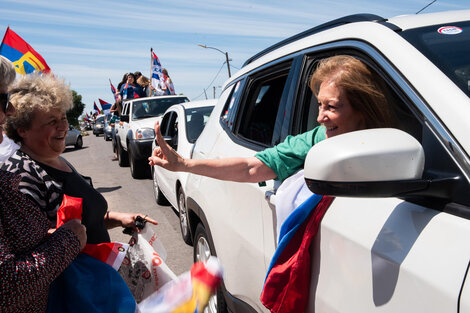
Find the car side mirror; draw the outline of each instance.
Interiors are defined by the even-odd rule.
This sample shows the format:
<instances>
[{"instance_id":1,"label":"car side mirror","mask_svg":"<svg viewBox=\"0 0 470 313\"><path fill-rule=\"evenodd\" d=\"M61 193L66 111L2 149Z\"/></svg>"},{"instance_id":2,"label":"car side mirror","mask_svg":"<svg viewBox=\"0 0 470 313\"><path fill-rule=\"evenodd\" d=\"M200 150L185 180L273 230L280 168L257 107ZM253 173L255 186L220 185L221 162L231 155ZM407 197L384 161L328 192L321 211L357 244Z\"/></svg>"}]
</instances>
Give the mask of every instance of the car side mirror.
<instances>
[{"instance_id":1,"label":"car side mirror","mask_svg":"<svg viewBox=\"0 0 470 313\"><path fill-rule=\"evenodd\" d=\"M128 124L129 120L129 115L121 115L120 117L120 121L123 122L127 122Z\"/></svg>"},{"instance_id":2,"label":"car side mirror","mask_svg":"<svg viewBox=\"0 0 470 313\"><path fill-rule=\"evenodd\" d=\"M310 190L315 193L336 196L361 197L396 197L411 192L428 188L430 181L421 179L424 168L424 151L420 143L413 137L407 133L397 129L386 128L356 131L332 137L317 144L310 149L305 162L305 179Z\"/></svg>"}]
</instances>

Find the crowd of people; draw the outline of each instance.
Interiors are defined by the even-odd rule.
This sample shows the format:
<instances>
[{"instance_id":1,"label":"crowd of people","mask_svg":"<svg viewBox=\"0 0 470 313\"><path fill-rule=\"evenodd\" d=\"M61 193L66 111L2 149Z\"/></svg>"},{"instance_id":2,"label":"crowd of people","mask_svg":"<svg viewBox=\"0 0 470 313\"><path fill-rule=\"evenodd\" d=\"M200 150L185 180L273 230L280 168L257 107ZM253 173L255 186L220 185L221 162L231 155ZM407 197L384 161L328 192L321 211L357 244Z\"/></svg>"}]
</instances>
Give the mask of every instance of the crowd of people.
<instances>
[{"instance_id":1,"label":"crowd of people","mask_svg":"<svg viewBox=\"0 0 470 313\"><path fill-rule=\"evenodd\" d=\"M72 97L70 89L63 81L50 75L28 75L15 81L15 71L10 61L0 56L0 143L4 125L7 135L21 147L3 164L0 173L0 306L3 312L46 312L49 285L72 261L87 243L109 242L110 238L107 230L114 227L135 227L138 215L157 225L155 220L137 213L125 213L109 210L106 200L92 185L90 180L83 176L61 155L65 148L64 139L68 129L67 119L65 113L72 105ZM319 112L317 120L321 125L308 132L295 136L288 136L284 142L260 152L253 157L204 160L183 159L164 141L158 123L155 127L156 138L159 145L149 158L150 165L157 165L172 171L183 171L224 180L243 182L259 182L271 179L284 179L303 167L308 150L318 142L344 133L368 128L394 126L395 120L380 86L371 70L361 60L348 56L335 56L322 61L310 79L310 87L318 100ZM117 103L129 98L153 95L155 91L148 79L137 72L125 74L118 86L119 91ZM56 229L54 228L57 210L64 195L83 198L83 220L73 220Z\"/></svg>"},{"instance_id":2,"label":"crowd of people","mask_svg":"<svg viewBox=\"0 0 470 313\"><path fill-rule=\"evenodd\" d=\"M167 71L164 67L162 70L163 76L163 80L159 80L156 87L151 84L151 80L142 74L140 71L125 73L117 86L115 97L116 101L112 107L110 112L116 112L120 115L122 108L122 102L126 100L141 97L159 96L166 95L170 95L175 93L173 83Z\"/></svg>"}]
</instances>

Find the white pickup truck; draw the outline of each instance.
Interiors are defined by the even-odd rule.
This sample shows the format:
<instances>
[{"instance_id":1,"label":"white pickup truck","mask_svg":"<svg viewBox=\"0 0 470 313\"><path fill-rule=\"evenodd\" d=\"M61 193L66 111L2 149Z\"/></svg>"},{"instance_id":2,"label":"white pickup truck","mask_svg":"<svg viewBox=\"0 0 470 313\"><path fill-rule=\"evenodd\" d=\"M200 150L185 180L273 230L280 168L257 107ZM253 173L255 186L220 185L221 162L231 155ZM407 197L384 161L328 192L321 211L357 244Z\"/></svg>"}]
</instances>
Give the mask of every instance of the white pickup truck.
<instances>
[{"instance_id":1,"label":"white pickup truck","mask_svg":"<svg viewBox=\"0 0 470 313\"><path fill-rule=\"evenodd\" d=\"M137 178L143 178L150 173L147 159L151 154L151 146L155 136L154 129L154 124L171 105L190 101L186 96L178 95L172 95L170 96L162 96L139 98L128 100L124 102L119 124L116 127L116 139L118 159L118 163L122 167L130 165L132 177Z\"/></svg>"}]
</instances>

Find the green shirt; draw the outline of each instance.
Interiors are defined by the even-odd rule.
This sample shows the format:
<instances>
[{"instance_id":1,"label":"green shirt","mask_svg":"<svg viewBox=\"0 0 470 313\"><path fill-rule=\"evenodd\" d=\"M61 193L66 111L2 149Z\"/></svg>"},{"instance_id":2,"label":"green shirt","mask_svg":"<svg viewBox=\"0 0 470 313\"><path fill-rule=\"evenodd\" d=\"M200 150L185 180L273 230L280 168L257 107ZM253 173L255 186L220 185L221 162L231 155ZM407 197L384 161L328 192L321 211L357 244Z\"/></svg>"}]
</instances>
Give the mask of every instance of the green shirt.
<instances>
[{"instance_id":1,"label":"green shirt","mask_svg":"<svg viewBox=\"0 0 470 313\"><path fill-rule=\"evenodd\" d=\"M271 148L268 148L254 155L273 170L277 174L277 179L282 181L293 174L304 166L305 159L311 147L321 141L325 139L325 134L326 130L324 126L316 126L313 130L294 136L289 135L283 142Z\"/></svg>"}]
</instances>

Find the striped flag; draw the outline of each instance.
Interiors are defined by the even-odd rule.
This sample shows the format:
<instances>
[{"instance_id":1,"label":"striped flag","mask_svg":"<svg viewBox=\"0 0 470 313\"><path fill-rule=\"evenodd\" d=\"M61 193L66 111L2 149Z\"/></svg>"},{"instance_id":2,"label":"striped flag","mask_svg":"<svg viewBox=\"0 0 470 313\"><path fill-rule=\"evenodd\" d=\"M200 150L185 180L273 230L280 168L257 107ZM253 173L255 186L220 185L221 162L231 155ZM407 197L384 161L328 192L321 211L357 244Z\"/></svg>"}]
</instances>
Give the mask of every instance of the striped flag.
<instances>
[{"instance_id":1,"label":"striped flag","mask_svg":"<svg viewBox=\"0 0 470 313\"><path fill-rule=\"evenodd\" d=\"M100 105L101 105L103 114L109 114L110 112L110 110L112 105L101 99L99 99Z\"/></svg>"},{"instance_id":2,"label":"striped flag","mask_svg":"<svg viewBox=\"0 0 470 313\"><path fill-rule=\"evenodd\" d=\"M25 75L36 71L42 73L50 73L50 68L40 54L35 51L30 45L8 27L7 28L3 40L0 46L0 54L10 60L14 65L16 72L20 74Z\"/></svg>"},{"instance_id":3,"label":"striped flag","mask_svg":"<svg viewBox=\"0 0 470 313\"><path fill-rule=\"evenodd\" d=\"M96 103L96 100L94 103L94 111L98 113L98 114L102 114L102 112L98 107Z\"/></svg>"},{"instance_id":4,"label":"striped flag","mask_svg":"<svg viewBox=\"0 0 470 313\"><path fill-rule=\"evenodd\" d=\"M151 83L152 87L155 88L157 95L164 95L167 93L164 89L168 90L165 80L164 75L162 71L162 67L160 62L158 58L154 52L153 53L153 49L151 49L151 72L152 70Z\"/></svg>"},{"instance_id":5,"label":"striped flag","mask_svg":"<svg viewBox=\"0 0 470 313\"><path fill-rule=\"evenodd\" d=\"M117 103L118 99L119 96L118 96L116 88L114 87L110 79L109 79L111 90L114 98Z\"/></svg>"}]
</instances>

